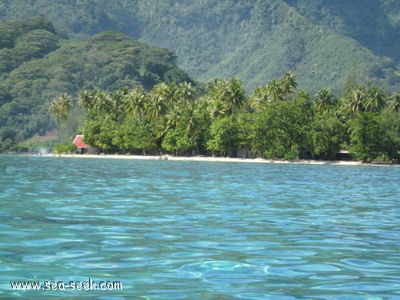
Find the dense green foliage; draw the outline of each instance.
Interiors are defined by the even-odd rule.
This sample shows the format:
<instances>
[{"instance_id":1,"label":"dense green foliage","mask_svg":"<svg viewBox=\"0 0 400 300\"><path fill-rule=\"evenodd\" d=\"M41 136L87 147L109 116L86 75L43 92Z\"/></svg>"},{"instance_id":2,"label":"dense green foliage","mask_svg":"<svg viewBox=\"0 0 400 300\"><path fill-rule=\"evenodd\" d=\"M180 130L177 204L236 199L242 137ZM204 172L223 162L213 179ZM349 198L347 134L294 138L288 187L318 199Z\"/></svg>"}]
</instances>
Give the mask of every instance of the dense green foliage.
<instances>
[{"instance_id":1,"label":"dense green foliage","mask_svg":"<svg viewBox=\"0 0 400 300\"><path fill-rule=\"evenodd\" d=\"M190 83L158 83L148 93L140 84L131 89L124 88L111 92L99 90L81 91L75 105L80 107L85 113L84 138L87 143L105 153L171 153L177 155L188 155L197 154L294 159L299 157L306 158L335 159L337 153L342 149L350 149L354 159L365 161L379 160L384 161L400 161L400 94L393 95L378 87L369 84L363 85L349 79L346 92L338 98L328 89L323 89L311 97L306 91L297 89L297 81L292 72L286 72L282 78L272 80L267 84L256 88L250 95L246 94L241 83L237 78L215 79L208 84L204 94L197 94L195 89ZM73 107L63 104L68 97L62 95L51 104L61 106L61 110L55 110L55 116L65 116Z\"/></svg>"},{"instance_id":2,"label":"dense green foliage","mask_svg":"<svg viewBox=\"0 0 400 300\"><path fill-rule=\"evenodd\" d=\"M116 0L112 1L72 0L56 1L38 0L32 1L15 0L0 2L0 19L21 19L33 16L45 16L53 22L58 30L63 30L74 38L86 37L102 31L117 30L151 44L168 48L175 52L179 59L179 65L194 78L207 82L212 78L240 77L248 91L279 76L287 70L292 70L297 74L299 85L312 92L328 86L337 93L342 93L343 83L355 63L360 77L364 80L399 91L400 34L400 2L391 0L366 1L362 0L259 0L252 1L234 0L213 0L195 1L173 0Z\"/></svg>"},{"instance_id":3,"label":"dense green foliage","mask_svg":"<svg viewBox=\"0 0 400 300\"><path fill-rule=\"evenodd\" d=\"M65 36L57 33L50 22L42 18L35 18L24 21L0 22L0 152L12 148L18 143L36 134L45 135L46 131L53 129L54 124L48 113L48 102L62 93L73 95L77 94L79 90L98 88L109 91L139 83L149 90L159 82L173 82L190 81L189 76L175 65L176 56L167 49L151 47L115 31L104 32L97 34L86 40L78 41L67 40ZM74 127L69 126L69 133L65 132L63 140L69 139L79 125L76 119Z\"/></svg>"},{"instance_id":4,"label":"dense green foliage","mask_svg":"<svg viewBox=\"0 0 400 300\"><path fill-rule=\"evenodd\" d=\"M231 153L246 151L251 155L293 158L300 152L332 159L339 148L350 148L362 159L396 157L398 150L398 115L390 103L396 103L396 99L380 86L396 92L400 87L400 38L400 3L392 0L379 0L367 3L363 0L257 0L253 1L231 0L212 1L154 0L76 1L15 0L0 2L0 152L36 141L36 135L44 135L57 125L59 142L67 143L76 132L102 132L90 143L107 152L164 151L180 154L192 152L203 153ZM195 78L208 82L212 78L231 78L226 80L216 79L209 83L206 91L191 92L190 100L182 100L175 93L182 82L193 83L185 72L176 67L176 62ZM76 106L76 95L85 89L92 98L104 99L94 106L103 112L89 113L95 109ZM290 78L272 79L291 69L297 76L297 83ZM175 51L178 56L166 49L151 47L119 32ZM364 85L345 80L350 75L359 78ZM157 96L166 86L171 90L169 96ZM143 103L138 106L125 104L126 98ZM132 91L141 93L141 99L131 95ZM315 92L322 101L313 102ZM297 90L294 82L308 92ZM110 113L118 107L119 111Z\"/></svg>"}]
</instances>

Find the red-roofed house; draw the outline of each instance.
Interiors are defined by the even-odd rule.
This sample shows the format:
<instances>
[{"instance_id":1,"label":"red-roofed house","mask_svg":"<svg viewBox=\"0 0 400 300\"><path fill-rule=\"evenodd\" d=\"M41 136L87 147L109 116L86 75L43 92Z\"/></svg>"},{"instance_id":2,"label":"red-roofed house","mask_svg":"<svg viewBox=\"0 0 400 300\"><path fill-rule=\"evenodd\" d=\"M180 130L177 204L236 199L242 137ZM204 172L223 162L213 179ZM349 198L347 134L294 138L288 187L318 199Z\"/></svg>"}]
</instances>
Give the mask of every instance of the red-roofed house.
<instances>
[{"instance_id":1,"label":"red-roofed house","mask_svg":"<svg viewBox=\"0 0 400 300\"><path fill-rule=\"evenodd\" d=\"M73 143L77 148L77 153L83 154L86 153L89 147L88 145L83 142L83 135L76 135L76 136L73 141Z\"/></svg>"}]
</instances>

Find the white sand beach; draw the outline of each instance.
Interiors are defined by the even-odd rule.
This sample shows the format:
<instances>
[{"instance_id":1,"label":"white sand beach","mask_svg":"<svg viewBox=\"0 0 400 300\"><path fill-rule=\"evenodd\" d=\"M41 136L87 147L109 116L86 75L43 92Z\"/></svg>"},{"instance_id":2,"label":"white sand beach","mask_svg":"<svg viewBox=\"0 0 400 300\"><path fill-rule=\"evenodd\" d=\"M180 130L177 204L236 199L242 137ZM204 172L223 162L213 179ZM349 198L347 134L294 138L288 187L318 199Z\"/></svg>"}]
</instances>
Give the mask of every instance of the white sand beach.
<instances>
[{"instance_id":1,"label":"white sand beach","mask_svg":"<svg viewBox=\"0 0 400 300\"><path fill-rule=\"evenodd\" d=\"M258 158L242 158L220 157L196 156L192 156L186 157L182 156L162 155L158 156L142 155L119 155L101 154L97 155L89 154L64 154L60 155L56 154L47 154L46 156L65 158L85 158L108 159L121 159L144 160L161 160L184 161L192 161L215 162L238 162L253 163L276 164L294 164L317 165L328 165L351 166L400 166L395 164L385 163L365 163L358 161L335 161L313 160L278 160Z\"/></svg>"}]
</instances>

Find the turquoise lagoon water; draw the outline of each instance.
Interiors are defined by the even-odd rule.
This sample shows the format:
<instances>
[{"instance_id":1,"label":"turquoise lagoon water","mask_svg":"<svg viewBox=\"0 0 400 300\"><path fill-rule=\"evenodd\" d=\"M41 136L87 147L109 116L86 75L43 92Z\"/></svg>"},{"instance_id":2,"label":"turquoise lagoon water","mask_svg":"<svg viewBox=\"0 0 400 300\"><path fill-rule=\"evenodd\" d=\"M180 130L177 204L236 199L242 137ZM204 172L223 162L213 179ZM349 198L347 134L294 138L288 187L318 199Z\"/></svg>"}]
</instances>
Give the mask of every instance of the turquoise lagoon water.
<instances>
[{"instance_id":1,"label":"turquoise lagoon water","mask_svg":"<svg viewBox=\"0 0 400 300\"><path fill-rule=\"evenodd\" d=\"M27 299L57 296L64 299L79 297L103 299L400 299L400 167L382 167L200 162L0 156L0 298L17 297ZM121 281L123 290L61 290L20 291L11 289L10 281L53 281L57 282L84 281L89 278L93 281Z\"/></svg>"}]
</instances>

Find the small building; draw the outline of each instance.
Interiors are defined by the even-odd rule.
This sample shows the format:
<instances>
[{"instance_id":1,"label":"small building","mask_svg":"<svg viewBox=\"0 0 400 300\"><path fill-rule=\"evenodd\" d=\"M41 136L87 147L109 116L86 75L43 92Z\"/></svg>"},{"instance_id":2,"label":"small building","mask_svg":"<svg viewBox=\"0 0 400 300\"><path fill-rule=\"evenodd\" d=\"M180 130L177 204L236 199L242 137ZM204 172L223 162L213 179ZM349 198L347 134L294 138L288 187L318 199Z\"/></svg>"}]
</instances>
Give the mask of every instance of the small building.
<instances>
[{"instance_id":1,"label":"small building","mask_svg":"<svg viewBox=\"0 0 400 300\"><path fill-rule=\"evenodd\" d=\"M73 143L76 147L77 149L77 153L79 154L83 154L87 153L89 146L83 142L83 135L76 135L73 141Z\"/></svg>"},{"instance_id":2,"label":"small building","mask_svg":"<svg viewBox=\"0 0 400 300\"><path fill-rule=\"evenodd\" d=\"M337 153L336 154L336 160L345 160L347 161L351 159L351 156L349 150L341 150Z\"/></svg>"}]
</instances>

